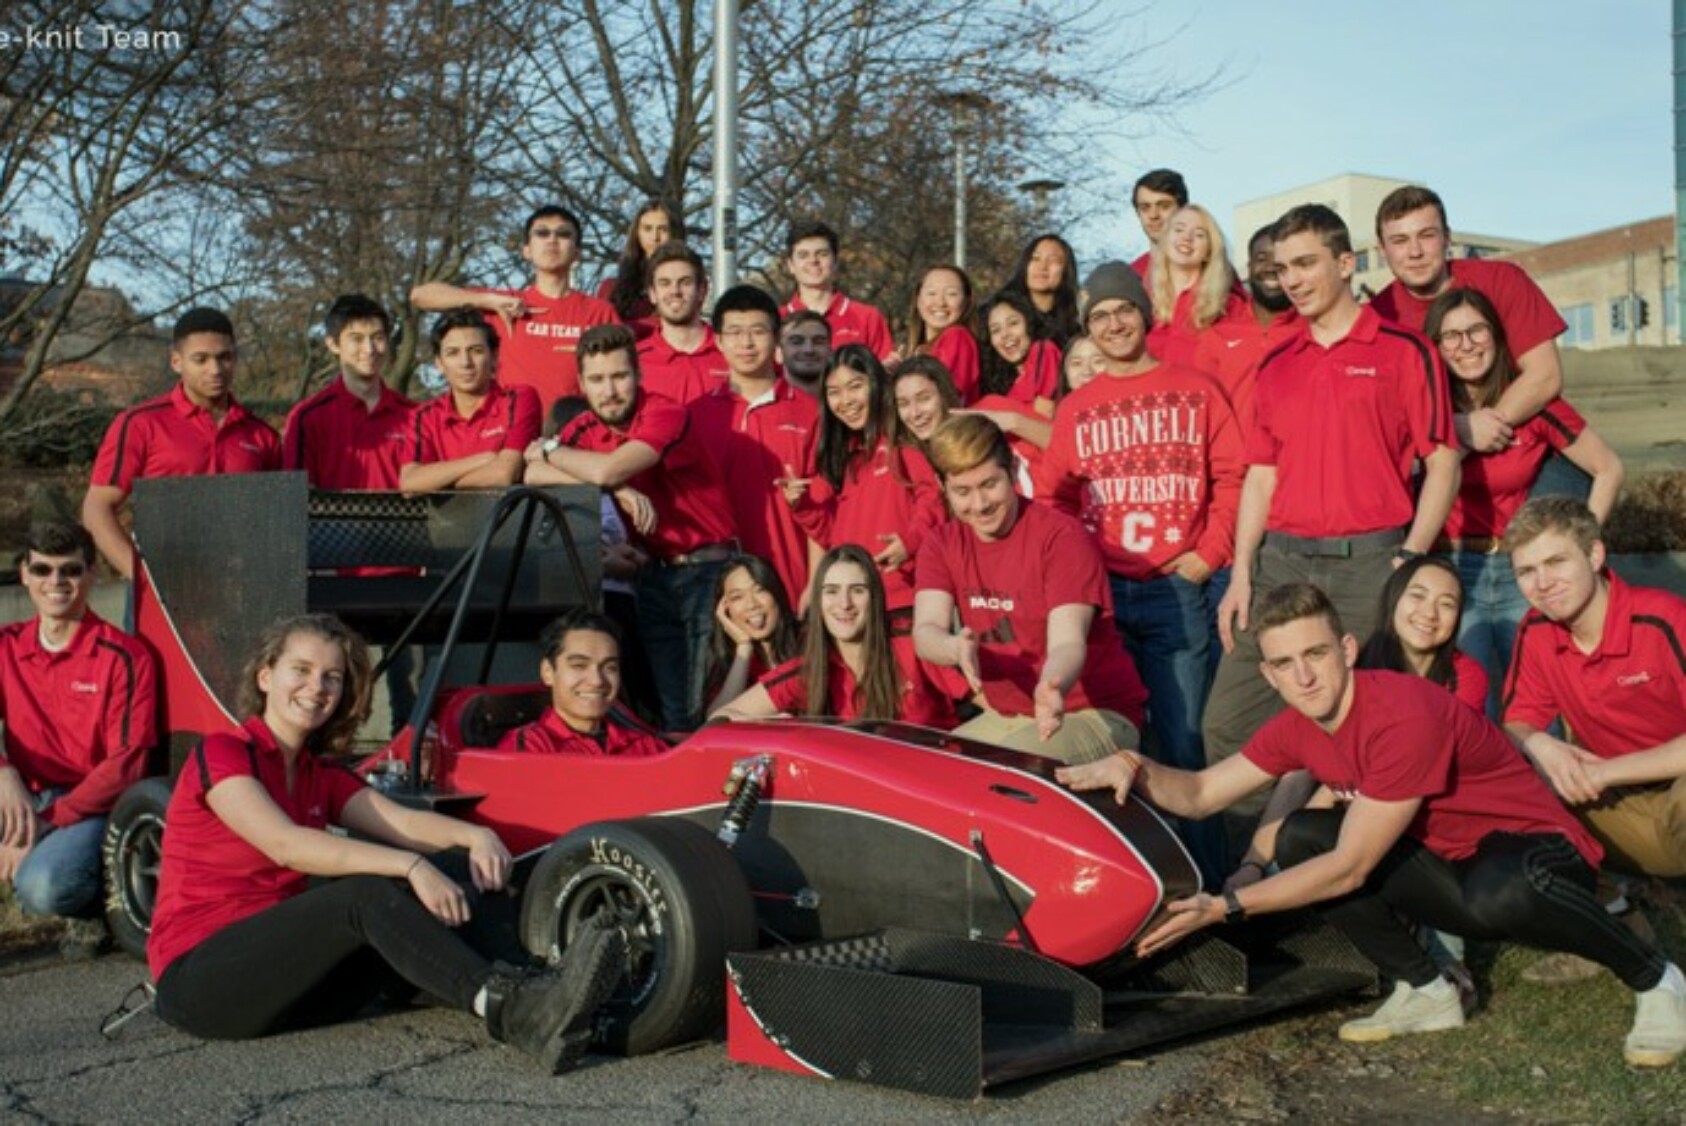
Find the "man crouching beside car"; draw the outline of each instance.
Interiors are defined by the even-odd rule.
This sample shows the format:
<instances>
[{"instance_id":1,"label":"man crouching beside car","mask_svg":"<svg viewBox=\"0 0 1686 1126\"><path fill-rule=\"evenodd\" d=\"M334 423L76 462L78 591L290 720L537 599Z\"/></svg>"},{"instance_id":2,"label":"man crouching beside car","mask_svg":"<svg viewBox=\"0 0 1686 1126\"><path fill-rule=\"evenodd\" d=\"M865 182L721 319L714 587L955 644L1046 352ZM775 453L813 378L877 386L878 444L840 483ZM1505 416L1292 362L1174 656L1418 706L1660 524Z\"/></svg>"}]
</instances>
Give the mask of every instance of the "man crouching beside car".
<instances>
[{"instance_id":1,"label":"man crouching beside car","mask_svg":"<svg viewBox=\"0 0 1686 1126\"><path fill-rule=\"evenodd\" d=\"M1414 923L1461 935L1571 952L1605 966L1638 994L1637 1014L1623 1053L1632 1066L1667 1066L1686 1049L1686 981L1679 968L1608 915L1595 898L1599 846L1495 726L1433 683L1401 673L1353 670L1358 648L1323 591L1308 584L1289 584L1268 594L1255 617L1263 675L1290 706L1256 733L1240 753L1198 773L1171 769L1131 751L1057 772L1061 781L1078 790L1112 788L1121 803L1131 788L1178 817L1205 818L1286 774L1304 772L1286 785L1325 786L1338 798L1335 809L1301 809L1262 827L1253 847L1280 872L1217 895L1200 894L1167 904L1168 918L1138 941L1138 953L1151 956L1207 926L1313 904L1397 985L1377 1012L1341 1026L1340 1037L1357 1042L1458 1028L1465 1020L1457 989L1442 977L1410 930Z\"/></svg>"}]
</instances>

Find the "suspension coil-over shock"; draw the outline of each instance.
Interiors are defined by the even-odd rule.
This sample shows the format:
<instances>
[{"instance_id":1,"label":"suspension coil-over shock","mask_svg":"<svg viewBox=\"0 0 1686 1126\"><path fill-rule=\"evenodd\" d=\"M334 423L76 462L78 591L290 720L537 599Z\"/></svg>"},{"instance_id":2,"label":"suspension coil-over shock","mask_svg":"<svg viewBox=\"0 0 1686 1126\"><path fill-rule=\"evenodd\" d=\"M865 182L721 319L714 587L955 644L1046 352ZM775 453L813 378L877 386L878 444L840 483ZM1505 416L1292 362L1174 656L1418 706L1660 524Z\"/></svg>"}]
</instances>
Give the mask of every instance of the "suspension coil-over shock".
<instances>
[{"instance_id":1,"label":"suspension coil-over shock","mask_svg":"<svg viewBox=\"0 0 1686 1126\"><path fill-rule=\"evenodd\" d=\"M729 799L716 836L729 848L733 847L750 822L761 800L772 766L771 755L761 755L735 762L723 788Z\"/></svg>"}]
</instances>

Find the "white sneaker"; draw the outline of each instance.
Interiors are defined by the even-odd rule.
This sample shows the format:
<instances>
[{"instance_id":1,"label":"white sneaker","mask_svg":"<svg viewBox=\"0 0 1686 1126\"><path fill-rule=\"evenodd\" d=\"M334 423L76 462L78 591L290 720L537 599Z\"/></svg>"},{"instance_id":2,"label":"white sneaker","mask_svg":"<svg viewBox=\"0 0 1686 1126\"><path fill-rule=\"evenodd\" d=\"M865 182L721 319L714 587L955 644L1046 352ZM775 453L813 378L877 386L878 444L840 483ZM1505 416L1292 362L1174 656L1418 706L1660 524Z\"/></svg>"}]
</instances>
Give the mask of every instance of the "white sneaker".
<instances>
[{"instance_id":1,"label":"white sneaker","mask_svg":"<svg viewBox=\"0 0 1686 1126\"><path fill-rule=\"evenodd\" d=\"M1344 1023L1339 1030L1340 1039L1351 1042L1377 1042L1399 1035L1461 1028L1466 1020L1458 989L1443 978L1436 977L1435 981L1417 989L1402 981L1397 982L1394 992L1374 1014Z\"/></svg>"},{"instance_id":2,"label":"white sneaker","mask_svg":"<svg viewBox=\"0 0 1686 1126\"><path fill-rule=\"evenodd\" d=\"M1624 1058L1628 1064L1638 1067L1663 1067L1672 1064L1686 1049L1686 980L1678 966L1670 962L1663 978L1656 987L1637 995L1636 1018L1624 1044Z\"/></svg>"}]
</instances>

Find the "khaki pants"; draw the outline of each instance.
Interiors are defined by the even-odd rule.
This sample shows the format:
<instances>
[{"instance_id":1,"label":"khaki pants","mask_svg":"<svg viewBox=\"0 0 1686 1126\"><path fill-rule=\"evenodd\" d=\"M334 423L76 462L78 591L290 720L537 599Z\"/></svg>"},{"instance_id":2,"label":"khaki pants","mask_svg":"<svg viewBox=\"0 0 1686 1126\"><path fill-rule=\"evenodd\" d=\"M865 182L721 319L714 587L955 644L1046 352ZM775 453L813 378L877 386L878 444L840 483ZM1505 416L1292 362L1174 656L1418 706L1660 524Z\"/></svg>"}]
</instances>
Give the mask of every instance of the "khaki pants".
<instances>
[{"instance_id":1,"label":"khaki pants","mask_svg":"<svg viewBox=\"0 0 1686 1126\"><path fill-rule=\"evenodd\" d=\"M1663 877L1686 876L1686 776L1669 785L1615 791L1595 805L1574 808L1581 821L1606 850L1605 866L1619 871Z\"/></svg>"},{"instance_id":2,"label":"khaki pants","mask_svg":"<svg viewBox=\"0 0 1686 1126\"><path fill-rule=\"evenodd\" d=\"M1078 764L1099 760L1121 749L1138 749L1141 734L1130 721L1117 713L1101 709L1085 709L1067 713L1059 730L1046 742L1040 738L1034 716L1005 716L986 708L980 715L955 729L953 735L1022 752L1043 756L1069 764Z\"/></svg>"}]
</instances>

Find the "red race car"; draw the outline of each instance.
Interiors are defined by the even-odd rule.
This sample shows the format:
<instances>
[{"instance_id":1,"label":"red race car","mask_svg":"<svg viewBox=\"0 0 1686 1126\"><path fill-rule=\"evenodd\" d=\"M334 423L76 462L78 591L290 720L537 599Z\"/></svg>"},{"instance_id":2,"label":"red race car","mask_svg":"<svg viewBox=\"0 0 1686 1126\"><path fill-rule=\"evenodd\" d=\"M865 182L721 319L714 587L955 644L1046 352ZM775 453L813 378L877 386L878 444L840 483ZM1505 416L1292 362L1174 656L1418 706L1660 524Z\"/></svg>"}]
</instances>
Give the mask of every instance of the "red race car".
<instances>
[{"instance_id":1,"label":"red race car","mask_svg":"<svg viewBox=\"0 0 1686 1126\"><path fill-rule=\"evenodd\" d=\"M974 1096L987 1085L1372 984L1374 970L1329 932L1297 925L1251 933L1245 946L1205 936L1172 956L1138 964L1128 946L1168 900L1194 891L1199 876L1173 831L1146 803L1072 793L1052 781L1052 762L905 725L784 720L710 725L657 756L622 759L496 751L499 737L548 706L531 645L500 655L502 637L532 638L561 607L597 600L597 490L577 488L404 498L383 494L308 494L301 474L143 482L137 492L137 630L160 650L172 757L178 761L199 737L234 726L229 701L241 658L267 623L288 613L334 610L392 655L421 640L435 644L408 725L359 767L388 794L492 826L516 855L523 942L535 956L556 958L582 919L609 911L629 938L627 977L600 1030L605 1047L638 1054L709 1034L729 1008L733 1057L813 1074L859 1078L940 1094ZM169 785L158 777L133 788L114 810L107 836L108 918L121 944L138 953L145 939ZM487 685L501 659L524 683ZM464 662L466 639L484 639Z\"/></svg>"}]
</instances>

